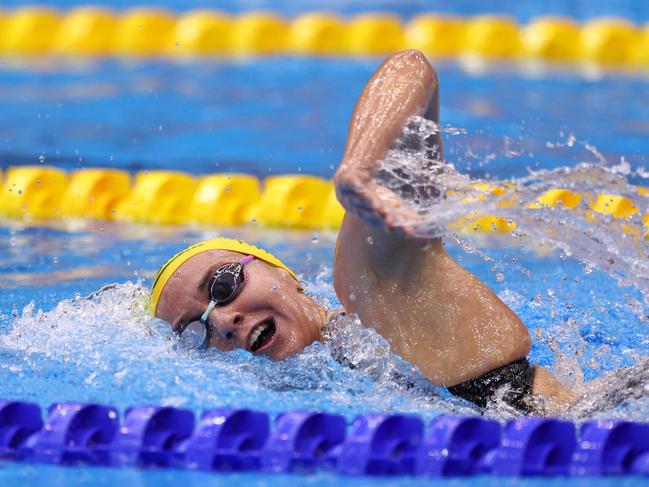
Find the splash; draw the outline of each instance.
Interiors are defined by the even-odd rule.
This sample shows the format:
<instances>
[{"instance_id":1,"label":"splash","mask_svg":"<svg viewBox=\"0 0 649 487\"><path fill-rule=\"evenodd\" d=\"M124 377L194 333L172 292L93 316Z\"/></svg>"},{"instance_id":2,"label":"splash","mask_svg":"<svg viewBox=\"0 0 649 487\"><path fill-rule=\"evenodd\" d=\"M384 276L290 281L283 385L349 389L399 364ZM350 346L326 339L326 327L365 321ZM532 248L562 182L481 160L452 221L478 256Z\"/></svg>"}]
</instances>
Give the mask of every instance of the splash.
<instances>
[{"instance_id":1,"label":"splash","mask_svg":"<svg viewBox=\"0 0 649 487\"><path fill-rule=\"evenodd\" d=\"M637 326L646 326L649 322L649 248L643 236L642 214L649 212L649 199L640 195L626 179L634 173L624 159L611 166L597 149L586 142L581 143L596 160L553 170L530 171L527 176L506 181L471 179L457 172L451 163L433 159L427 142L441 130L435 123L418 116L409 120L401 136L380 163L375 178L377 182L400 196L419 217L417 234L421 237L444 236L467 254L475 254L495 270L497 283L507 279L503 271L510 266L496 260L480 249L481 239L457 235L458 227L470 225L468 215L496 215L511 223L516 221L516 227L502 244L576 260L582 265L584 276L597 270L615 279L620 289L631 288L637 291L640 299L621 293L637 319ZM563 353L552 336L536 336L553 349L555 373L582 397L566 414L575 419L601 414L628 414L634 407L636 413L645 416L649 410L647 396L649 377L645 371L647 363L646 357L634 356L635 366L621 369L597 381L585 384L582 372L575 358ZM614 194L629 198L640 208L626 219L594 213L588 201L598 194ZM539 207L535 200L546 191L555 188L563 188L585 196L575 208L553 207ZM584 324L573 320L561 324L561 333L572 334L571 350L578 349L581 338L577 330ZM487 412L500 418L513 414L497 395ZM554 303L552 307L543 306L548 313L555 313L563 304ZM564 145L570 147L579 142L572 134ZM532 277L529 271L519 265L519 271ZM546 298L552 299L553 290L548 287ZM589 323L591 317L585 316L582 322ZM499 192L490 190L499 186ZM543 301L542 295L534 298Z\"/></svg>"},{"instance_id":2,"label":"splash","mask_svg":"<svg viewBox=\"0 0 649 487\"><path fill-rule=\"evenodd\" d=\"M138 404L165 404L200 409L218 407L251 407L274 413L292 409L307 409L337 412L351 417L365 412L384 411L409 411L431 417L441 413L475 414L476 410L458 401L444 401L435 389L391 352L386 342L374 330L363 327L355 317L341 317L330 330L330 341L315 343L293 358L278 363L241 351L224 353L217 350L193 351L182 349L166 323L150 317L147 312L148 289L140 283L128 283L107 286L102 292L62 301L50 311L44 312L31 303L2 330L0 340L0 397L35 401L43 405L63 400L95 401L125 407ZM317 280L309 285L309 292L331 285ZM337 361L342 352L353 368Z\"/></svg>"},{"instance_id":3,"label":"splash","mask_svg":"<svg viewBox=\"0 0 649 487\"><path fill-rule=\"evenodd\" d=\"M420 217L418 234L423 237L441 236L471 215L497 215L518 225L512 235L523 245L558 250L594 269L602 270L617 279L622 286L633 285L643 294L645 303L649 305L649 248L643 238L642 214L649 212L649 198L642 197L627 181L630 170L625 160L610 167L606 165L602 155L591 147L599 163L585 163L553 170L531 171L529 176L505 181L472 179L457 172L451 163L431 158L431 149L426 142L441 130L435 123L422 117L416 116L410 118L400 137L379 165L375 178L380 184L398 194ZM613 194L626 197L640 205L636 212L623 220L607 215L593 213L588 200L598 194ZM561 206L534 208L537 198L546 191L555 188L561 188L585 195L577 207L569 210ZM503 189L502 194L494 195L487 189L499 186Z\"/></svg>"}]
</instances>

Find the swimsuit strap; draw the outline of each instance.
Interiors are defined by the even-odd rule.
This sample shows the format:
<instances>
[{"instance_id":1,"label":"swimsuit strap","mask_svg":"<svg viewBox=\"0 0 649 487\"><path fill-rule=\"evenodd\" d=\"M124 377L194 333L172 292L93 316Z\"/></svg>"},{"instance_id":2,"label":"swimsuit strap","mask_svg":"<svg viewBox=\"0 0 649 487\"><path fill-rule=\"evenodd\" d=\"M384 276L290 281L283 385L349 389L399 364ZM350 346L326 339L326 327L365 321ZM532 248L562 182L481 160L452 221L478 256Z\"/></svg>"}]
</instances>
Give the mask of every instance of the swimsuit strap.
<instances>
[{"instance_id":1,"label":"swimsuit strap","mask_svg":"<svg viewBox=\"0 0 649 487\"><path fill-rule=\"evenodd\" d=\"M529 414L534 411L525 400L530 396L535 376L535 369L525 357L488 372L476 378L468 380L447 389L455 396L461 397L482 407L486 406L489 398L493 397L496 391L503 386L509 385L511 389L504 394L504 401L522 412Z\"/></svg>"}]
</instances>

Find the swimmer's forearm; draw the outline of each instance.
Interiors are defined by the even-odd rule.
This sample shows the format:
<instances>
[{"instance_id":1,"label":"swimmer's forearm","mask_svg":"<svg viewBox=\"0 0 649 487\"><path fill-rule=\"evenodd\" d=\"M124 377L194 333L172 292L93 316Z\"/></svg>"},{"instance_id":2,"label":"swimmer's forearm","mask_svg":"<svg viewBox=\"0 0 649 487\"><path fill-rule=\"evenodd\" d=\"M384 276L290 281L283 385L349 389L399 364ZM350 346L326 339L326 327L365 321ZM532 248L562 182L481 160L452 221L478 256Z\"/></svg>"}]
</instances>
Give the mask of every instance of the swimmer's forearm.
<instances>
[{"instance_id":1,"label":"swimmer's forearm","mask_svg":"<svg viewBox=\"0 0 649 487\"><path fill-rule=\"evenodd\" d=\"M545 406L549 414L555 414L563 412L574 402L576 398L573 392L568 389L547 369L538 365L535 369L535 379L533 385L532 394L542 396L546 402Z\"/></svg>"},{"instance_id":2,"label":"swimmer's forearm","mask_svg":"<svg viewBox=\"0 0 649 487\"><path fill-rule=\"evenodd\" d=\"M342 163L337 171L335 180L336 184L351 173L362 174L368 177L400 134L408 118L426 112L427 118L438 121L438 101L436 96L438 80L435 70L419 51L409 50L394 54L388 58L374 75L360 97L353 113L348 134L347 144Z\"/></svg>"}]
</instances>

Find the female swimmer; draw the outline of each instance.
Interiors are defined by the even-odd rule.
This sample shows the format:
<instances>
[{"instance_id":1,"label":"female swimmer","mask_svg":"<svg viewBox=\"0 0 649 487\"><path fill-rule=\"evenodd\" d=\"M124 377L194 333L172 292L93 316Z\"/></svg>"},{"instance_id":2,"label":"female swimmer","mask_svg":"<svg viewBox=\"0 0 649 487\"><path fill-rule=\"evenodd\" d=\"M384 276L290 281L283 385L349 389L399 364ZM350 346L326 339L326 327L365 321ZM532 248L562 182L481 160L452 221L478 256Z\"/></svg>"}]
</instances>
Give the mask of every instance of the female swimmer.
<instances>
[{"instance_id":1,"label":"female swimmer","mask_svg":"<svg viewBox=\"0 0 649 487\"><path fill-rule=\"evenodd\" d=\"M410 50L391 55L367 83L353 112L344 156L334 178L338 198L347 211L337 239L334 266L334 288L347 313L356 313L364 325L373 327L388 341L393 351L415 366L436 385L447 387L452 393L484 406L497 389L506 390L505 400L524 413L533 411L531 397L538 396L553 404L554 410L570 403L571 395L545 368L531 366L525 358L530 350L530 335L521 320L482 282L447 255L441 238L423 239L414 236L417 216L400 197L377 182L377 165L401 134L408 119L416 114L438 123L439 102L437 73L420 52ZM205 327L205 344L226 351L241 348L277 361L292 356L316 340L323 340L323 328L333 315L304 294L294 274L283 263L262 249L231 239L214 239L191 247L171 258L160 271L152 288L152 310L156 317L168 321L176 332L183 333L189 325ZM428 155L440 161L444 158L440 134L427 139Z\"/></svg>"}]
</instances>

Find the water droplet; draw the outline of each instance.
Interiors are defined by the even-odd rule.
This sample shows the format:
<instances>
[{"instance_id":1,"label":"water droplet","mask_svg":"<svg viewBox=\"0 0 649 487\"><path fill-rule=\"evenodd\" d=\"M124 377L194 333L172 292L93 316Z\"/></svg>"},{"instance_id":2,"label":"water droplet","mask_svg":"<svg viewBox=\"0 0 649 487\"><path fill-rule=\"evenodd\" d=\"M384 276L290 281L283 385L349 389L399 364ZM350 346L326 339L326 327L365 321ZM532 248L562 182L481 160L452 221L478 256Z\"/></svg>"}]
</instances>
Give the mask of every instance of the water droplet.
<instances>
[{"instance_id":1,"label":"water droplet","mask_svg":"<svg viewBox=\"0 0 649 487\"><path fill-rule=\"evenodd\" d=\"M228 193L232 190L231 189L230 187L226 187L225 190L226 193Z\"/></svg>"},{"instance_id":2,"label":"water droplet","mask_svg":"<svg viewBox=\"0 0 649 487\"><path fill-rule=\"evenodd\" d=\"M356 300L356 295L353 293L352 292L349 296L349 300L353 302Z\"/></svg>"},{"instance_id":3,"label":"water droplet","mask_svg":"<svg viewBox=\"0 0 649 487\"><path fill-rule=\"evenodd\" d=\"M46 159L44 155L40 155L38 158L38 159L40 163L44 163Z\"/></svg>"},{"instance_id":4,"label":"water droplet","mask_svg":"<svg viewBox=\"0 0 649 487\"><path fill-rule=\"evenodd\" d=\"M158 126L158 131L162 131L163 130L163 126L161 125Z\"/></svg>"},{"instance_id":5,"label":"water droplet","mask_svg":"<svg viewBox=\"0 0 649 487\"><path fill-rule=\"evenodd\" d=\"M318 234L314 234L311 240L313 244L317 244L319 242L319 238Z\"/></svg>"},{"instance_id":6,"label":"water droplet","mask_svg":"<svg viewBox=\"0 0 649 487\"><path fill-rule=\"evenodd\" d=\"M502 273L497 273L496 276L496 281L499 282L503 282L505 278L504 274Z\"/></svg>"},{"instance_id":7,"label":"water droplet","mask_svg":"<svg viewBox=\"0 0 649 487\"><path fill-rule=\"evenodd\" d=\"M369 236L366 239L366 240L369 245L373 245L374 244L374 240L373 237Z\"/></svg>"},{"instance_id":8,"label":"water droplet","mask_svg":"<svg viewBox=\"0 0 649 487\"><path fill-rule=\"evenodd\" d=\"M303 209L301 206L297 208L298 213L299 212L302 212L303 210Z\"/></svg>"}]
</instances>

